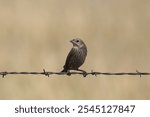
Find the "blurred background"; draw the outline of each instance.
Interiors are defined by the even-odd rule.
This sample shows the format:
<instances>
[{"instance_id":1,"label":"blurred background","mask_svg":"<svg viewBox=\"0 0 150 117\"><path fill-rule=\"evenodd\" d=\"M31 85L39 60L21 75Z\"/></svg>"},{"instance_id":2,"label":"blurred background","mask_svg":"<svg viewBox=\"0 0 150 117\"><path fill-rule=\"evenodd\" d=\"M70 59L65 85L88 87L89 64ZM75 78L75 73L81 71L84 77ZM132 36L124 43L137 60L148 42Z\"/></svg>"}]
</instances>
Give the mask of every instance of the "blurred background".
<instances>
[{"instance_id":1,"label":"blurred background","mask_svg":"<svg viewBox=\"0 0 150 117\"><path fill-rule=\"evenodd\" d=\"M54 71L58 72L62 70L66 57L72 46L72 45L69 41L73 38L78 37L82 38L88 47L88 55L84 64L81 68L89 72L92 70L102 72L134 72L138 70L142 72L150 72L150 24L150 0L0 0L0 71L32 71L41 72L43 68L47 71ZM49 77L28 75L9 75L4 78L0 78L0 99L150 99L150 76L142 76L141 78L138 76L89 76L84 78L78 75L72 76L62 76L54 75Z\"/></svg>"}]
</instances>

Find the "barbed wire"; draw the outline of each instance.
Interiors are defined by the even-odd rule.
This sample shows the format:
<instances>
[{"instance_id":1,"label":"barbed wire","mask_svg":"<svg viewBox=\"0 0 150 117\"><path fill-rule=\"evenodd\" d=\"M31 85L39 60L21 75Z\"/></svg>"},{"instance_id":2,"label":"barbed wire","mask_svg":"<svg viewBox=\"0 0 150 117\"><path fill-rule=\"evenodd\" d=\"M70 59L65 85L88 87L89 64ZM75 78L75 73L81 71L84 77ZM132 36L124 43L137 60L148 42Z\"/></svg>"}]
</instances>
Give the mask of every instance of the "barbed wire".
<instances>
[{"instance_id":1,"label":"barbed wire","mask_svg":"<svg viewBox=\"0 0 150 117\"><path fill-rule=\"evenodd\" d=\"M110 75L108 76L113 75L117 75L115 76L124 75L128 75L128 76L132 75L136 75L141 77L142 76L146 76L150 75L150 73L148 72L140 72L137 70L134 72L94 72L92 69L91 72L47 72L44 68L42 72L0 72L0 74L3 78L7 75L43 75L49 77L51 75L69 75L67 76L74 75L83 75L81 76L85 77L89 75L97 76L100 75Z\"/></svg>"}]
</instances>

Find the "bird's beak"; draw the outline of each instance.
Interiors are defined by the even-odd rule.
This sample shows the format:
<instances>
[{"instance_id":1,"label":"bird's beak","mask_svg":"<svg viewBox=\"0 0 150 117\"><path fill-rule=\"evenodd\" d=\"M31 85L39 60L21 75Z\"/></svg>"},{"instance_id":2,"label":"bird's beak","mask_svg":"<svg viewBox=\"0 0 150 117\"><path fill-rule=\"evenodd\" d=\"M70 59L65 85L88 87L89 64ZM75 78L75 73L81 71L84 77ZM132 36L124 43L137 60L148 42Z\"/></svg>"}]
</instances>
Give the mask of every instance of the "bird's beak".
<instances>
[{"instance_id":1,"label":"bird's beak","mask_svg":"<svg viewBox=\"0 0 150 117\"><path fill-rule=\"evenodd\" d=\"M70 42L73 43L74 43L72 39Z\"/></svg>"},{"instance_id":2,"label":"bird's beak","mask_svg":"<svg viewBox=\"0 0 150 117\"><path fill-rule=\"evenodd\" d=\"M75 42L73 38L70 42L74 45L72 46L77 46L76 42Z\"/></svg>"}]
</instances>

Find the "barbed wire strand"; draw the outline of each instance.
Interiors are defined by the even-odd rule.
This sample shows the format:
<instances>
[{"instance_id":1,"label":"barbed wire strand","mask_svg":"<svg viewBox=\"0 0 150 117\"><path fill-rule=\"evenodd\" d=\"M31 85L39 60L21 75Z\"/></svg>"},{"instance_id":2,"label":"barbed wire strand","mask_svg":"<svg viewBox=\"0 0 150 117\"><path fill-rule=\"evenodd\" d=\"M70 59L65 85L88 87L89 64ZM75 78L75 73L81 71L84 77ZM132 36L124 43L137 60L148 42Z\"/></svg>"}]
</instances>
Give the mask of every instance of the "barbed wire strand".
<instances>
[{"instance_id":1,"label":"barbed wire strand","mask_svg":"<svg viewBox=\"0 0 150 117\"><path fill-rule=\"evenodd\" d=\"M49 77L51 75L69 75L67 76L74 75L83 75L81 76L85 77L89 75L97 76L98 75L110 75L108 76L113 75L117 75L115 76L124 75L136 75L141 77L142 76L146 76L150 75L150 73L148 72L140 72L137 70L134 72L94 72L92 69L91 72L67 72L69 73L63 72L47 72L44 68L42 72L6 72L8 71L4 72L0 72L0 74L3 78L8 75L43 75Z\"/></svg>"}]
</instances>

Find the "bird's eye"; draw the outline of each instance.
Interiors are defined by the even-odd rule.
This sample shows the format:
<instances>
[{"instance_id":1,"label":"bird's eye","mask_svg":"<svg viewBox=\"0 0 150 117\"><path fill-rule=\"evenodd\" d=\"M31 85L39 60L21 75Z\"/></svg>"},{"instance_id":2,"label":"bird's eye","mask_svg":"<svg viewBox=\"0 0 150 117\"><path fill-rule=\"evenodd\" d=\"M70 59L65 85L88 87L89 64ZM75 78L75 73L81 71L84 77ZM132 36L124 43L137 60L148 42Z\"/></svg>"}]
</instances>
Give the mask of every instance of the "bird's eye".
<instances>
[{"instance_id":1,"label":"bird's eye","mask_svg":"<svg viewBox=\"0 0 150 117\"><path fill-rule=\"evenodd\" d=\"M80 40L76 40L77 44L79 41Z\"/></svg>"}]
</instances>

